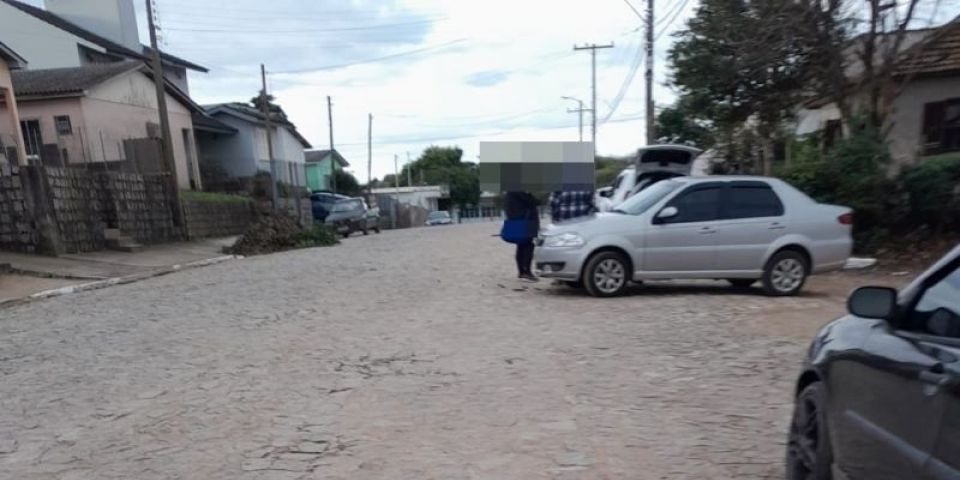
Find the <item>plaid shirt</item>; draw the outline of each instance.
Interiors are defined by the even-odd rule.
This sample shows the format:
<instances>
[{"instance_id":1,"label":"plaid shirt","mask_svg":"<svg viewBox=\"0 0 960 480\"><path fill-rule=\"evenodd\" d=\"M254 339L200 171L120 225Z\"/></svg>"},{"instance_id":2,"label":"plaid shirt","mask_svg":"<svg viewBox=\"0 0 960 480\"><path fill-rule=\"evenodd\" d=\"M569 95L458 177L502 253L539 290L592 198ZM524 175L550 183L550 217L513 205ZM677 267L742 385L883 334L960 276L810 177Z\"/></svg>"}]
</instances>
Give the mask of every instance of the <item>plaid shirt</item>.
<instances>
[{"instance_id":1,"label":"plaid shirt","mask_svg":"<svg viewBox=\"0 0 960 480\"><path fill-rule=\"evenodd\" d=\"M550 198L551 216L553 222L557 222L574 218L588 215L596 211L593 201L593 192L589 191L566 191L562 192L554 192Z\"/></svg>"}]
</instances>

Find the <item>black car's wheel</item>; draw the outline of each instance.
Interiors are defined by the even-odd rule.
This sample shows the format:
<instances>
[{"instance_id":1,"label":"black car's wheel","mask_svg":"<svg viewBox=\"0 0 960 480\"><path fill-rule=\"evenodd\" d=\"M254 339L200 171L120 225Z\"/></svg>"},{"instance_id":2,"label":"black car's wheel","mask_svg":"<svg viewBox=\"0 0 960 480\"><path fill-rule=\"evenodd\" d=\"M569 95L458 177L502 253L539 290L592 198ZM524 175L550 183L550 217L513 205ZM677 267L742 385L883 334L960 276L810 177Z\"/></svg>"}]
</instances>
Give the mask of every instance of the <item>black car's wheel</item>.
<instances>
[{"instance_id":1,"label":"black car's wheel","mask_svg":"<svg viewBox=\"0 0 960 480\"><path fill-rule=\"evenodd\" d=\"M733 279L727 279L725 280L734 287L739 288L747 288L753 285L758 280L754 279L746 279L737 278Z\"/></svg>"},{"instance_id":2,"label":"black car's wheel","mask_svg":"<svg viewBox=\"0 0 960 480\"><path fill-rule=\"evenodd\" d=\"M803 389L796 399L794 411L788 436L786 463L787 480L832 480L831 470L833 458L825 417L826 412L825 396L821 382L814 382Z\"/></svg>"},{"instance_id":3,"label":"black car's wheel","mask_svg":"<svg viewBox=\"0 0 960 480\"><path fill-rule=\"evenodd\" d=\"M772 296L787 296L796 295L803 286L809 271L809 267L806 258L799 252L792 250L785 250L777 253L768 261L764 269L762 280L764 292Z\"/></svg>"},{"instance_id":4,"label":"black car's wheel","mask_svg":"<svg viewBox=\"0 0 960 480\"><path fill-rule=\"evenodd\" d=\"M629 263L621 253L606 251L593 256L588 262L583 272L583 284L590 295L597 297L610 297L622 294L626 288L632 274L629 270Z\"/></svg>"},{"instance_id":5,"label":"black car's wheel","mask_svg":"<svg viewBox=\"0 0 960 480\"><path fill-rule=\"evenodd\" d=\"M362 231L363 235L365 235L365 236L369 234L369 233L368 229L364 228Z\"/></svg>"},{"instance_id":6,"label":"black car's wheel","mask_svg":"<svg viewBox=\"0 0 960 480\"><path fill-rule=\"evenodd\" d=\"M378 225L377 227L373 227L375 228L373 229L376 234L379 234L381 231Z\"/></svg>"},{"instance_id":7,"label":"black car's wheel","mask_svg":"<svg viewBox=\"0 0 960 480\"><path fill-rule=\"evenodd\" d=\"M348 238L352 232L353 231L347 230L342 233L343 238Z\"/></svg>"}]
</instances>

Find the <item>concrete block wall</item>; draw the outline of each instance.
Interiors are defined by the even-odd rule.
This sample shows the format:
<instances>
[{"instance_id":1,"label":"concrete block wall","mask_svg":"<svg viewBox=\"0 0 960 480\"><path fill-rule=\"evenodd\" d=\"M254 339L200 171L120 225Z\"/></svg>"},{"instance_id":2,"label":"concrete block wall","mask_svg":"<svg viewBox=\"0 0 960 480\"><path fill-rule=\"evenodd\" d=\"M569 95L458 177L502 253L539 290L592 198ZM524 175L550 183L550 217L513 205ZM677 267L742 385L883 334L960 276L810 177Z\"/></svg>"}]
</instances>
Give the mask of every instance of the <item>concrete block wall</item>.
<instances>
[{"instance_id":1,"label":"concrete block wall","mask_svg":"<svg viewBox=\"0 0 960 480\"><path fill-rule=\"evenodd\" d=\"M99 250L105 248L104 231L105 226L103 196L99 187L96 174L83 170L62 168L44 167L54 222L59 233L59 240L66 254Z\"/></svg>"},{"instance_id":2,"label":"concrete block wall","mask_svg":"<svg viewBox=\"0 0 960 480\"><path fill-rule=\"evenodd\" d=\"M0 250L28 253L35 253L39 242L39 233L32 215L28 208L19 169L16 165L0 163Z\"/></svg>"},{"instance_id":3,"label":"concrete block wall","mask_svg":"<svg viewBox=\"0 0 960 480\"><path fill-rule=\"evenodd\" d=\"M127 173L111 173L98 173L100 186L108 203L105 210L110 218L110 227L119 229L140 243L147 244L161 243L183 239L182 229L175 227L171 202L170 184L164 174L143 175Z\"/></svg>"},{"instance_id":4,"label":"concrete block wall","mask_svg":"<svg viewBox=\"0 0 960 480\"><path fill-rule=\"evenodd\" d=\"M313 219L312 206L311 202L309 198L301 198L299 202L299 213L297 207L297 198L292 198L280 197L278 199L277 210L284 212L293 217L298 218L300 223L303 227L308 228L312 226L314 221ZM261 204L265 208L270 208L271 202L265 202Z\"/></svg>"},{"instance_id":5,"label":"concrete block wall","mask_svg":"<svg viewBox=\"0 0 960 480\"><path fill-rule=\"evenodd\" d=\"M212 238L232 236L243 234L254 218L254 207L252 201L217 202L213 201L203 201L184 199L182 203L188 239Z\"/></svg>"}]
</instances>

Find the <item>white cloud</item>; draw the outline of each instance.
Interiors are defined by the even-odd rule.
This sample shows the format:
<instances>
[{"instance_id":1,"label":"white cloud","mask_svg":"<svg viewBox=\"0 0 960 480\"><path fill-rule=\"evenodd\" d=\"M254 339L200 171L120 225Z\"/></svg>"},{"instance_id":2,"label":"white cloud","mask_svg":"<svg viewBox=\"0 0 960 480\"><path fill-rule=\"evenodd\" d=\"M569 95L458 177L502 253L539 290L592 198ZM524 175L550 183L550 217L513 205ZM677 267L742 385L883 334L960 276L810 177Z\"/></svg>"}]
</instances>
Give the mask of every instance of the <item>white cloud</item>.
<instances>
[{"instance_id":1,"label":"white cloud","mask_svg":"<svg viewBox=\"0 0 960 480\"><path fill-rule=\"evenodd\" d=\"M272 73L345 64L423 49L427 50L382 61L296 74L270 74L270 89L304 135L318 147L327 147L326 95L333 96L336 145L352 163L352 169L362 181L366 180L367 112L374 115L373 173L377 178L393 171L393 154L405 160L407 150L415 156L429 145L458 145L465 150L465 159L475 161L480 140L576 140L578 115L566 112L577 104L559 98L565 95L590 100L590 54L571 50L574 44L615 42L616 49L598 51L598 117L605 117L642 43L639 19L622 0L473 0L340 0L331 5L285 0L274 3L269 11L259 2L241 0L222 16L198 17L186 0L161 0L161 11L170 52L210 65L211 74L191 76L192 93L201 102L248 100L259 90L258 68L262 61ZM627 154L644 143L643 71L638 72L611 121L599 127L598 150L601 154ZM659 105L672 101L671 91L661 85L667 78L662 57L670 37L664 34L659 44L656 97ZM330 29L330 25L366 28L341 32L303 33L311 28ZM250 36L188 30L251 29ZM690 0L673 28L692 12L695 2ZM315 21L333 9L329 16L336 22ZM265 14L272 22L257 23L256 16ZM585 139L589 139L589 118L586 114ZM272 33L258 34L253 24ZM415 32L409 23L422 19Z\"/></svg>"}]
</instances>

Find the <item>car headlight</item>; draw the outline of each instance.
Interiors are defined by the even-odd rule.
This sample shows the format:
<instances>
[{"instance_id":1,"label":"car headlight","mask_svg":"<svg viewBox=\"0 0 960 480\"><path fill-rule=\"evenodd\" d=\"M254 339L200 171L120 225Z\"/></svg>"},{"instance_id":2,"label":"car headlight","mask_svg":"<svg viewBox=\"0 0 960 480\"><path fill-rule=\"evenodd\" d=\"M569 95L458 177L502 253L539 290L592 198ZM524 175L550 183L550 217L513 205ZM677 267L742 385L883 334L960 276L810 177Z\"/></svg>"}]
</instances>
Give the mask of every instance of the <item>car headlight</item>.
<instances>
[{"instance_id":1,"label":"car headlight","mask_svg":"<svg viewBox=\"0 0 960 480\"><path fill-rule=\"evenodd\" d=\"M583 238L579 235L575 233L565 233L557 235L545 237L543 245L546 247L575 247L582 246L584 242Z\"/></svg>"}]
</instances>

